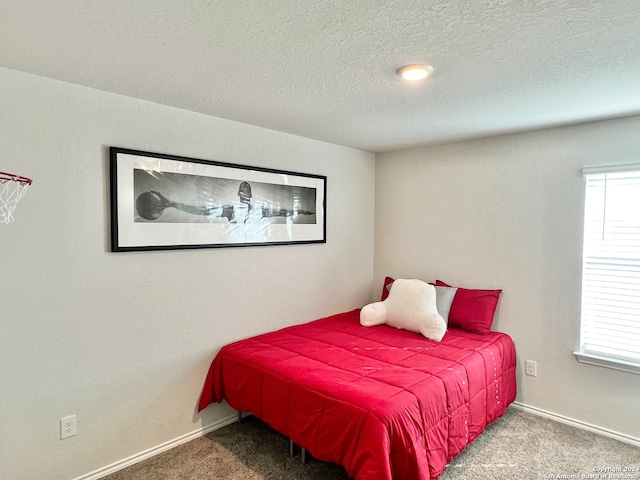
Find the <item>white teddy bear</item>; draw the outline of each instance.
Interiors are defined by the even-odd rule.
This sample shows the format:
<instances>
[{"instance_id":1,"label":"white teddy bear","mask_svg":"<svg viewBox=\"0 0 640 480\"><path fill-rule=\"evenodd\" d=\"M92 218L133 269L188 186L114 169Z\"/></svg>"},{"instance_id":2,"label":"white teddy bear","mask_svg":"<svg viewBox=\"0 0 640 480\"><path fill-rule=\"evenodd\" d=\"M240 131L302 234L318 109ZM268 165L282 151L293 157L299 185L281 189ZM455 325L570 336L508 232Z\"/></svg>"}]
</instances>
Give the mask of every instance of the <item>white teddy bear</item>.
<instances>
[{"instance_id":1,"label":"white teddy bear","mask_svg":"<svg viewBox=\"0 0 640 480\"><path fill-rule=\"evenodd\" d=\"M441 341L447 329L446 323L437 310L436 303L436 290L434 286L418 279L396 279L393 283L388 297L383 301L371 303L362 308L360 314L360 324L366 327L385 324L394 327L421 334L430 340Z\"/></svg>"}]
</instances>

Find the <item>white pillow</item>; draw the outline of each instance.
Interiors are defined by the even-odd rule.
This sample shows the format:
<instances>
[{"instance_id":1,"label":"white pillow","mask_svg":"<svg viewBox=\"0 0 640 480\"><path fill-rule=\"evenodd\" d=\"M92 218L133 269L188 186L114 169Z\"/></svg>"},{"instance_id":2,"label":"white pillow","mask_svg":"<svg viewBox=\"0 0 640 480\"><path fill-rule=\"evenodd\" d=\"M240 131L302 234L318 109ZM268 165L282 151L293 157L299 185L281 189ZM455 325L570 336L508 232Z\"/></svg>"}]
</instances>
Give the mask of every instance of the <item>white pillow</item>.
<instances>
[{"instance_id":1,"label":"white pillow","mask_svg":"<svg viewBox=\"0 0 640 480\"><path fill-rule=\"evenodd\" d=\"M370 304L363 307L360 313L360 323L364 326L372 326L384 324L401 329L419 333L432 340L440 341L447 330L446 323L438 312L436 302L436 290L434 286L417 279L396 279L393 284L388 297L383 301Z\"/></svg>"}]
</instances>

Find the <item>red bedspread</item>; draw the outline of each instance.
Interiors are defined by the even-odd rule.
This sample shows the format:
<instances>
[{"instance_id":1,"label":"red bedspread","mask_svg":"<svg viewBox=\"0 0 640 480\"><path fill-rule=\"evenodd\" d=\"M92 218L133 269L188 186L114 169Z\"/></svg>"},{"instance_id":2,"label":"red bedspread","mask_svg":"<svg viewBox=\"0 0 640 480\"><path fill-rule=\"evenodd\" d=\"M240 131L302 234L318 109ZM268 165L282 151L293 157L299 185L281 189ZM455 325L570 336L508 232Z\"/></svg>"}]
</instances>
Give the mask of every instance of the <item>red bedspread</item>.
<instances>
[{"instance_id":1,"label":"red bedspread","mask_svg":"<svg viewBox=\"0 0 640 480\"><path fill-rule=\"evenodd\" d=\"M443 471L447 463L482 432L488 424L504 413L516 394L515 368L516 362L514 344L508 335L496 332L483 336L450 329L441 342L431 341L417 334L384 326L366 328L359 325L359 309L236 342L223 347L212 363L206 379L199 406L200 411L210 403L225 400L235 409L252 413L308 451L319 460L334 462L344 466L350 476L358 480L436 479Z\"/></svg>"}]
</instances>

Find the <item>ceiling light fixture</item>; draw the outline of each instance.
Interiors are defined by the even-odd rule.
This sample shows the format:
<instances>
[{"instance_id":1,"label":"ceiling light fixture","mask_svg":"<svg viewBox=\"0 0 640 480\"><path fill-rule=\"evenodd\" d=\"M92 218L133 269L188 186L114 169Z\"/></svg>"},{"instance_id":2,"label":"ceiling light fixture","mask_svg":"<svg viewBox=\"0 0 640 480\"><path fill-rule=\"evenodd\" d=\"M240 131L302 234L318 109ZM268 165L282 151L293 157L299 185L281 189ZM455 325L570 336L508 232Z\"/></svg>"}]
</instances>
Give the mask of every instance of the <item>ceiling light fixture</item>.
<instances>
[{"instance_id":1,"label":"ceiling light fixture","mask_svg":"<svg viewBox=\"0 0 640 480\"><path fill-rule=\"evenodd\" d=\"M396 73L406 80L418 80L423 79L430 75L433 71L433 67L429 66L431 65L418 64L404 66L398 69Z\"/></svg>"}]
</instances>

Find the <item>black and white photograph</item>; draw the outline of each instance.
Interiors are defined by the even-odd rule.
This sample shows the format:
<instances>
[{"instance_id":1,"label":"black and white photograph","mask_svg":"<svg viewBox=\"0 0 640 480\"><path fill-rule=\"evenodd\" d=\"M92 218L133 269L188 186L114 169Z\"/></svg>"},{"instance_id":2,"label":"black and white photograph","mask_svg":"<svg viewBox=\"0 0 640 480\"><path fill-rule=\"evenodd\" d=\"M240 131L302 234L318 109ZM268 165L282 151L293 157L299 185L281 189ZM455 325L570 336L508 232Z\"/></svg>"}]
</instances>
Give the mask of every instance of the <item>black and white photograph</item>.
<instances>
[{"instance_id":1,"label":"black and white photograph","mask_svg":"<svg viewBox=\"0 0 640 480\"><path fill-rule=\"evenodd\" d=\"M119 251L285 244L296 243L322 243L326 241L325 214L326 176L267 169L110 147L111 179L112 251Z\"/></svg>"}]
</instances>

